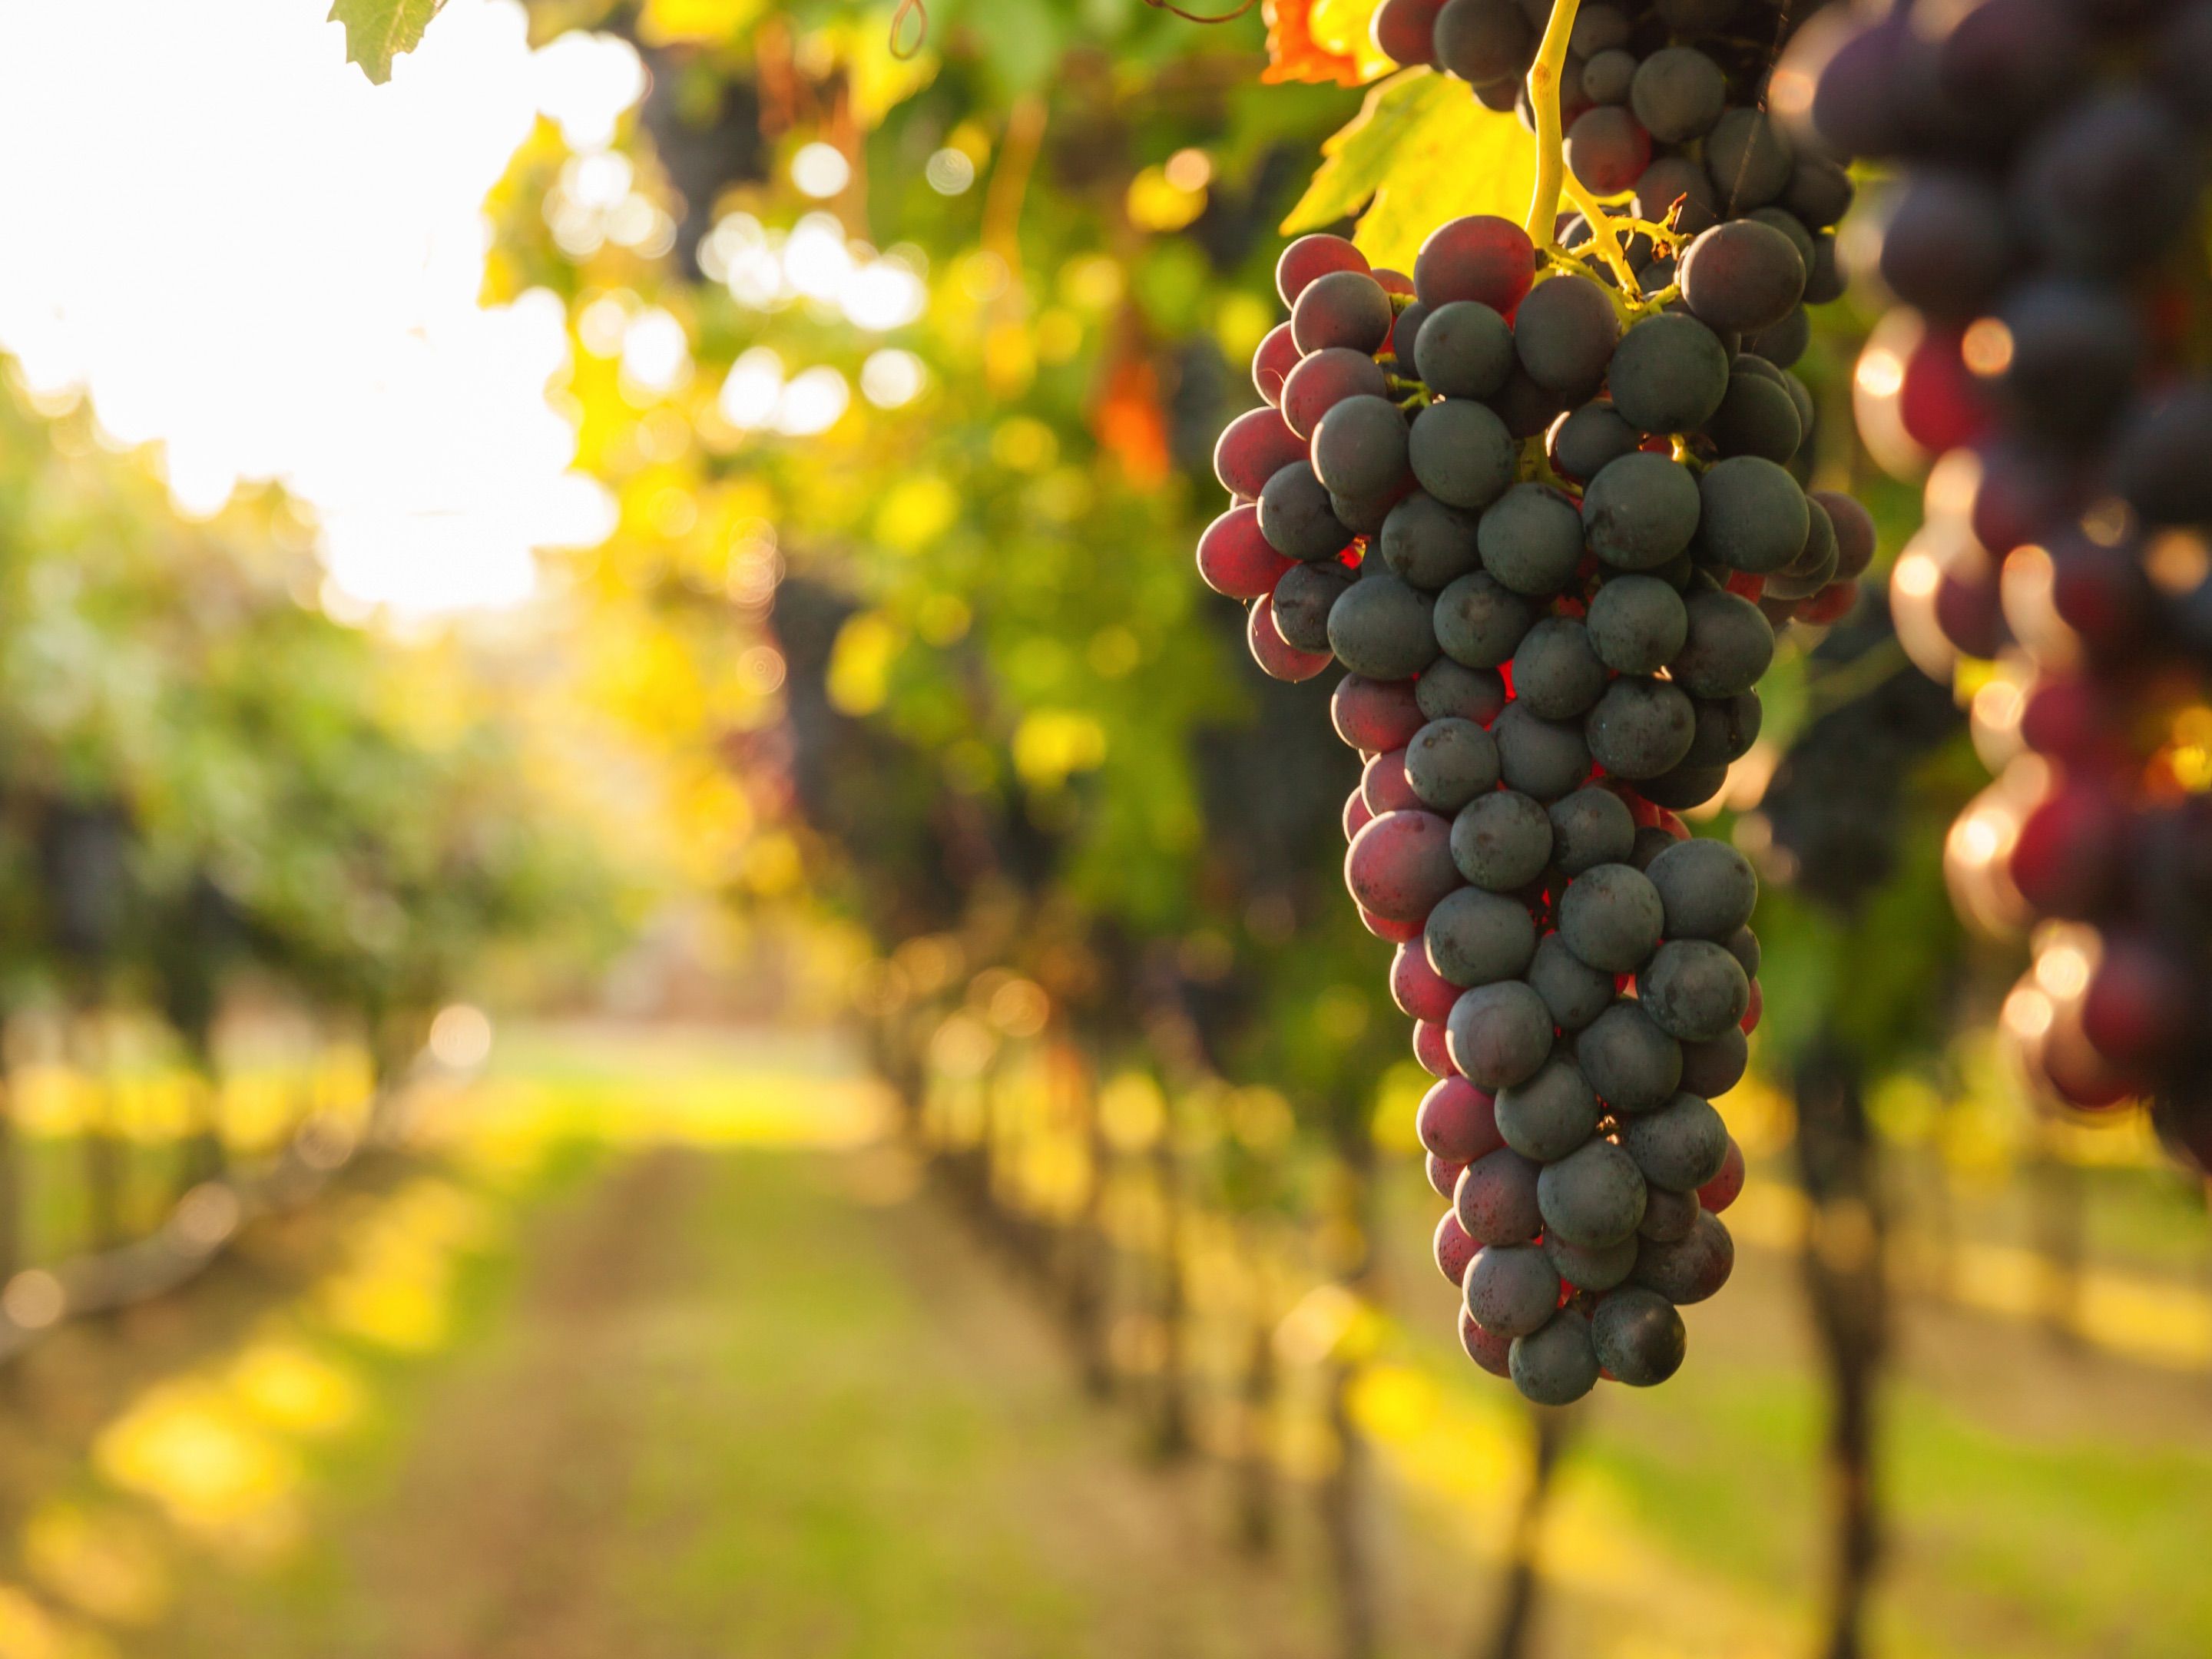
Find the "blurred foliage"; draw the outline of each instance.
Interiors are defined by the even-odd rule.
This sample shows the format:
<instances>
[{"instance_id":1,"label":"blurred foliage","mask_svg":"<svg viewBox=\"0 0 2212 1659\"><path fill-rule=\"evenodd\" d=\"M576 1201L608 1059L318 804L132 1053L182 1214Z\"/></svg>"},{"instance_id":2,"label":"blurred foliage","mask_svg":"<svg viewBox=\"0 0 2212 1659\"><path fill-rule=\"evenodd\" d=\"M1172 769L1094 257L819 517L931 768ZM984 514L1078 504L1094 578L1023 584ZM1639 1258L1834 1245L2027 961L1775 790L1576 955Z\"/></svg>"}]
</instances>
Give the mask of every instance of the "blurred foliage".
<instances>
[{"instance_id":1,"label":"blurred foliage","mask_svg":"<svg viewBox=\"0 0 2212 1659\"><path fill-rule=\"evenodd\" d=\"M524 764L522 733L463 690L458 666L430 647L404 650L332 620L320 607L308 530L274 492L236 506L217 527L181 525L144 469L102 450L84 409L41 423L9 402L0 405L0 1012L41 1001L146 1003L166 1012L191 1051L203 1055L228 982L248 970L402 1046L499 939L556 936L595 952L614 896L611 872L578 831L547 812Z\"/></svg>"}]
</instances>

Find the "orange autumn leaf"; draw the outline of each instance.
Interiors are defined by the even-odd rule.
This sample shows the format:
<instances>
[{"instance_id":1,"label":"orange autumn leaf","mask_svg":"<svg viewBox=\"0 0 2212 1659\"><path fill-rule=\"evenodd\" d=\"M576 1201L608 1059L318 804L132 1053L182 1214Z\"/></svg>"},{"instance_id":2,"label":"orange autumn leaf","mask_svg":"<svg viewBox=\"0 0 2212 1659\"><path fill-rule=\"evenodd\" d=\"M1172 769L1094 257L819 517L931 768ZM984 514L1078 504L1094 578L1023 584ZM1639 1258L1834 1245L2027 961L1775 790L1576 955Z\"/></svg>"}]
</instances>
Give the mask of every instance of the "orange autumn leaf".
<instances>
[{"instance_id":1,"label":"orange autumn leaf","mask_svg":"<svg viewBox=\"0 0 2212 1659\"><path fill-rule=\"evenodd\" d=\"M1115 458L1129 479L1143 486L1164 483L1171 469L1167 420L1159 398L1159 376L1152 361L1139 349L1121 353L1106 378L1104 390L1093 413L1093 432L1101 447Z\"/></svg>"},{"instance_id":2,"label":"orange autumn leaf","mask_svg":"<svg viewBox=\"0 0 2212 1659\"><path fill-rule=\"evenodd\" d=\"M1323 46L1315 34L1312 15L1318 0L1268 0L1262 11L1267 25L1268 66L1261 77L1267 82L1298 82L1355 86L1366 78L1354 57Z\"/></svg>"}]
</instances>

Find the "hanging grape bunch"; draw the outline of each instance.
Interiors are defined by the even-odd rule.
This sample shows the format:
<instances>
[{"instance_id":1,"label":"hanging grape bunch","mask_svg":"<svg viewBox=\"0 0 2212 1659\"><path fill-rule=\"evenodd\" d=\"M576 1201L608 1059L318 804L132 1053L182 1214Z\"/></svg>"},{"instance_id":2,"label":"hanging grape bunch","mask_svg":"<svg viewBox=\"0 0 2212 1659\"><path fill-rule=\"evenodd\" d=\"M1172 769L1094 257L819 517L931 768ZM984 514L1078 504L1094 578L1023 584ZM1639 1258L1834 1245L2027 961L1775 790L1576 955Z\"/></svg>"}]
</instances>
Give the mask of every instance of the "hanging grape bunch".
<instances>
[{"instance_id":1,"label":"hanging grape bunch","mask_svg":"<svg viewBox=\"0 0 2212 1659\"><path fill-rule=\"evenodd\" d=\"M1801 486L1812 402L1786 367L1802 348L1808 282L1832 264L1808 227L1839 217L1850 192L1832 161L1796 153L1753 106L1776 30L1762 6L1768 46L1711 55L1684 44L1735 7L1572 8L1548 21L1528 112L1542 152L1562 149L1553 85L1568 88L1567 188L1584 213L1555 218L1559 173L1546 167L1531 221L1555 232L1540 251L1520 225L1485 215L1444 223L1425 240L1411 276L1375 269L1350 241L1312 234L1285 250L1276 279L1289 314L1255 356L1262 406L1234 420L1216 447L1216 473L1235 500L1200 540L1197 562L1209 586L1249 603L1248 643L1267 673L1297 681L1344 665L1331 705L1337 732L1367 760L1346 813L1347 884L1370 931L1398 945L1390 986L1435 1085L1418 1114L1432 1185L1453 1203L1434 1237L1438 1267L1462 1289L1461 1334L1472 1358L1543 1403L1571 1401L1605 1376L1641 1387L1666 1380L1685 1357L1681 1307L1714 1294L1734 1264L1722 1212L1741 1188L1743 1160L1712 1101L1739 1081L1759 1010L1753 872L1730 846L1690 838L1675 811L1711 800L1760 727L1756 684L1774 655L1776 623L1842 608L1873 550L1872 526L1852 501ZM1537 28L1510 3L1455 0L1443 8L1393 3L1376 15L1376 38L1395 56L1433 55L1503 107L1538 54ZM1511 44L1478 60L1459 31Z\"/></svg>"},{"instance_id":2,"label":"hanging grape bunch","mask_svg":"<svg viewBox=\"0 0 2212 1659\"><path fill-rule=\"evenodd\" d=\"M1955 824L1946 851L1954 890L1971 920L2031 932L2032 965L2007 1003L2003 1024L2034 1077L2076 1107L2110 1108L2147 1095L2168 1139L2212 1169L2212 779L2204 763L2212 704L2212 387L2202 214L2212 112L2212 3L2093 5L2083 0L1990 0L1860 27L1804 74L1814 125L1829 141L1903 164L1880 232L1879 270L1899 304L1872 336L1857 370L1858 414L1871 447L1900 471L1930 461L1927 520L1891 579L1900 636L1932 675L1972 684L1975 737L1999 778Z\"/></svg>"}]
</instances>

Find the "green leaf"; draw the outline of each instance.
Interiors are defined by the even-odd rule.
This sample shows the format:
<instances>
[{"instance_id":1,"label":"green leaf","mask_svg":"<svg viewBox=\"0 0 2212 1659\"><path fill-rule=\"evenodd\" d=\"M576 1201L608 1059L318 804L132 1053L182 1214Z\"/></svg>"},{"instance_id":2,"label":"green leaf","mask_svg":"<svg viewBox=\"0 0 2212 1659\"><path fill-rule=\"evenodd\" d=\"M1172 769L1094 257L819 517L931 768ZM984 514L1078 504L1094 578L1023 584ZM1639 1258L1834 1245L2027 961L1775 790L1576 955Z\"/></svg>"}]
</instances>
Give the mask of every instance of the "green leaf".
<instances>
[{"instance_id":1,"label":"green leaf","mask_svg":"<svg viewBox=\"0 0 2212 1659\"><path fill-rule=\"evenodd\" d=\"M1281 228L1288 235L1327 227L1365 207L1353 239L1373 264L1409 271L1422 240L1442 222L1470 214L1495 214L1517 222L1527 210L1536 171L1534 141L1512 114L1487 111L1457 82L1417 67L1392 76L1371 88L1358 117L1322 144L1325 161Z\"/></svg>"},{"instance_id":2,"label":"green leaf","mask_svg":"<svg viewBox=\"0 0 2212 1659\"><path fill-rule=\"evenodd\" d=\"M381 85L389 81L394 58L414 49L420 42L428 23L444 4L444 0L334 0L328 20L343 24L348 38L348 60L360 64L370 82Z\"/></svg>"}]
</instances>

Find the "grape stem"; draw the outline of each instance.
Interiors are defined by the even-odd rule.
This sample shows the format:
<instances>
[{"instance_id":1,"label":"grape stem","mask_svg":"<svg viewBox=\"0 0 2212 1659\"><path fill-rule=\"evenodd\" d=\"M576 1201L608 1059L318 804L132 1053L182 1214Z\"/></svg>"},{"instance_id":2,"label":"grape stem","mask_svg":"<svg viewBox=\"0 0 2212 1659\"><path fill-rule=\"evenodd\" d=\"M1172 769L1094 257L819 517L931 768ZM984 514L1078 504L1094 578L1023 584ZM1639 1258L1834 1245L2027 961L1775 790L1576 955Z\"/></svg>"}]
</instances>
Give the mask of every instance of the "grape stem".
<instances>
[{"instance_id":1,"label":"grape stem","mask_svg":"<svg viewBox=\"0 0 2212 1659\"><path fill-rule=\"evenodd\" d=\"M1615 222L1582 185L1561 167L1563 189L1590 227L1593 242L1600 256L1613 272L1620 286L1620 293L1632 309L1641 297L1640 287L1621 247Z\"/></svg>"},{"instance_id":2,"label":"grape stem","mask_svg":"<svg viewBox=\"0 0 2212 1659\"><path fill-rule=\"evenodd\" d=\"M1536 122L1537 177L1524 228L1531 241L1541 248L1556 246L1555 226L1565 173L1559 97L1560 82L1580 0L1556 0L1527 80Z\"/></svg>"}]
</instances>

